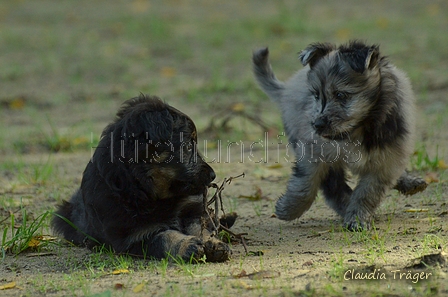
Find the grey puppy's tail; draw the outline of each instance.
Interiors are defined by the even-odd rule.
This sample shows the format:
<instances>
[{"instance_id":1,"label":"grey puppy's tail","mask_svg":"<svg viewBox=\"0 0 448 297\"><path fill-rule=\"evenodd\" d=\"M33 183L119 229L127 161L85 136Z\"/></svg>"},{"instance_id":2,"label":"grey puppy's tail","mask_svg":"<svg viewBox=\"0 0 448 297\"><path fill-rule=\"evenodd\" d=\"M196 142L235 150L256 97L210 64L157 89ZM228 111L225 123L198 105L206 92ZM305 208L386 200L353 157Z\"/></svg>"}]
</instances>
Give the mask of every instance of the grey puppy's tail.
<instances>
[{"instance_id":1,"label":"grey puppy's tail","mask_svg":"<svg viewBox=\"0 0 448 297\"><path fill-rule=\"evenodd\" d=\"M268 48L263 48L258 50L253 53L253 68L254 74L262 90L275 102L279 102L283 92L284 88L284 83L280 81L276 78L274 73L270 65L268 60L269 52Z\"/></svg>"}]
</instances>

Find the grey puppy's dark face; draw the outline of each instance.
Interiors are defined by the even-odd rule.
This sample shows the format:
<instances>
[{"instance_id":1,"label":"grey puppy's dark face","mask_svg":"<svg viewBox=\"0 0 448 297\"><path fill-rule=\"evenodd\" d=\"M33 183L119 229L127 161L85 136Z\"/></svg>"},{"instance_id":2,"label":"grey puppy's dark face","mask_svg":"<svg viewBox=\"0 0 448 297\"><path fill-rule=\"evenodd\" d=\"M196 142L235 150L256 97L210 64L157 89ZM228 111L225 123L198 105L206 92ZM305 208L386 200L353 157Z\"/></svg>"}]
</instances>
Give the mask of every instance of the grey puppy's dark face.
<instances>
[{"instance_id":1,"label":"grey puppy's dark face","mask_svg":"<svg viewBox=\"0 0 448 297\"><path fill-rule=\"evenodd\" d=\"M375 45L370 47L357 43L351 43L344 47L336 48L330 44L313 44L301 52L299 57L304 65L309 65L308 82L310 100L314 101L311 124L318 135L326 138L339 140L346 139L358 127L375 103L379 95L380 85L380 76L378 64L378 49Z\"/></svg>"}]
</instances>

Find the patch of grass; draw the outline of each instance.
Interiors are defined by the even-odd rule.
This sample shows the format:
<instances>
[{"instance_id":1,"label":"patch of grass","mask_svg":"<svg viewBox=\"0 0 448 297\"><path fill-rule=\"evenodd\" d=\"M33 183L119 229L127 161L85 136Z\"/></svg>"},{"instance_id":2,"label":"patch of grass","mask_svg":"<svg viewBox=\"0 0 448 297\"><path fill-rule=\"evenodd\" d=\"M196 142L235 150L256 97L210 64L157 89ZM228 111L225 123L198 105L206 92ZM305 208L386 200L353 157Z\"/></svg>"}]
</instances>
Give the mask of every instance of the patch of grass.
<instances>
[{"instance_id":1,"label":"patch of grass","mask_svg":"<svg viewBox=\"0 0 448 297\"><path fill-rule=\"evenodd\" d=\"M169 265L169 258L167 257L160 260L160 265L157 265L158 269L156 270L160 272L163 278L165 278L167 274L167 270Z\"/></svg>"},{"instance_id":2,"label":"patch of grass","mask_svg":"<svg viewBox=\"0 0 448 297\"><path fill-rule=\"evenodd\" d=\"M350 268L345 264L346 259L345 255L341 249L339 252L334 254L333 258L330 265L331 265L330 269L328 273L331 278L336 280L343 281L343 277L344 273Z\"/></svg>"},{"instance_id":3,"label":"patch of grass","mask_svg":"<svg viewBox=\"0 0 448 297\"><path fill-rule=\"evenodd\" d=\"M447 244L447 241L442 239L442 238L434 234L425 234L422 240L422 245L419 256L421 256L435 252L433 251L442 249L443 246Z\"/></svg>"},{"instance_id":4,"label":"patch of grass","mask_svg":"<svg viewBox=\"0 0 448 297\"><path fill-rule=\"evenodd\" d=\"M32 164L30 165L29 182L35 184L45 184L52 175L53 177L54 171L54 167L50 157L49 155L47 162L43 163Z\"/></svg>"},{"instance_id":5,"label":"patch of grass","mask_svg":"<svg viewBox=\"0 0 448 297\"><path fill-rule=\"evenodd\" d=\"M70 134L72 133L61 134L49 118L47 119L51 129L49 133L41 132L43 137L39 144L46 148L51 152L64 152L73 151L77 149L86 149L90 148L94 144L98 144L99 140L98 136L94 137L93 133L91 133L90 138L83 136L74 136Z\"/></svg>"},{"instance_id":6,"label":"patch of grass","mask_svg":"<svg viewBox=\"0 0 448 297\"><path fill-rule=\"evenodd\" d=\"M205 255L200 259L195 259L192 254L188 262L179 257L175 257L170 254L169 253L168 258L174 262L177 267L187 275L191 277L194 277L198 266L193 264L202 263L200 262L205 263L206 259Z\"/></svg>"},{"instance_id":7,"label":"patch of grass","mask_svg":"<svg viewBox=\"0 0 448 297\"><path fill-rule=\"evenodd\" d=\"M440 161L438 153L438 146L436 146L436 154L434 157L430 157L430 156L425 145L421 144L417 149L411 159L411 162L413 169L418 170L434 170L438 169L440 165Z\"/></svg>"},{"instance_id":8,"label":"patch of grass","mask_svg":"<svg viewBox=\"0 0 448 297\"><path fill-rule=\"evenodd\" d=\"M42 230L44 227L46 218L50 215L50 211L45 212L29 223L29 218L26 209L22 205L21 209L22 221L19 225L16 221L14 213L11 213L9 226L5 227L2 234L1 248L2 258L3 260L8 252L17 255L29 249L39 249L49 243L50 241L41 240L43 235Z\"/></svg>"},{"instance_id":9,"label":"patch of grass","mask_svg":"<svg viewBox=\"0 0 448 297\"><path fill-rule=\"evenodd\" d=\"M257 201L252 203L253 207L253 208L256 215L256 216L260 217L262 213L263 203L264 202Z\"/></svg>"},{"instance_id":10,"label":"patch of grass","mask_svg":"<svg viewBox=\"0 0 448 297\"><path fill-rule=\"evenodd\" d=\"M45 185L48 181L50 179L54 176L55 170L51 159L51 155L48 155L47 161L43 162L31 163L23 165L23 161L19 159L18 163L18 175L17 179L21 182L28 185Z\"/></svg>"},{"instance_id":11,"label":"patch of grass","mask_svg":"<svg viewBox=\"0 0 448 297\"><path fill-rule=\"evenodd\" d=\"M17 160L13 161L8 161L4 163L1 167L5 170L11 171L14 174L16 174L16 181L11 183L25 184L30 185L37 185L35 184L43 185L47 183L49 179L53 177L55 173L55 169L53 163L51 159L51 155L48 155L47 161L43 162L26 163L20 155Z\"/></svg>"}]
</instances>

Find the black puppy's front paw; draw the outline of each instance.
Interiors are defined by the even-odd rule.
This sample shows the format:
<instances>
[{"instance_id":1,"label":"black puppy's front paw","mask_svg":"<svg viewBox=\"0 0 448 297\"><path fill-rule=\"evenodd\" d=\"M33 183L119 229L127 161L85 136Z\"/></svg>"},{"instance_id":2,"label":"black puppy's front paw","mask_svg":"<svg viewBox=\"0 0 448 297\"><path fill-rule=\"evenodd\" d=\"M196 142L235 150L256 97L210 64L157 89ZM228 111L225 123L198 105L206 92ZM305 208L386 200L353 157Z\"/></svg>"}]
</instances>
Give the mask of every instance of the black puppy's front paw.
<instances>
[{"instance_id":1,"label":"black puppy's front paw","mask_svg":"<svg viewBox=\"0 0 448 297\"><path fill-rule=\"evenodd\" d=\"M226 261L230 258L231 252L229 246L225 243L215 238L211 237L205 243L205 249L206 261L211 262L222 262Z\"/></svg>"},{"instance_id":2,"label":"black puppy's front paw","mask_svg":"<svg viewBox=\"0 0 448 297\"><path fill-rule=\"evenodd\" d=\"M205 252L203 241L200 238L191 236L184 239L179 243L179 246L176 255L172 255L178 257L184 260L185 261L189 261L192 259L198 260L202 258L204 256Z\"/></svg>"}]
</instances>

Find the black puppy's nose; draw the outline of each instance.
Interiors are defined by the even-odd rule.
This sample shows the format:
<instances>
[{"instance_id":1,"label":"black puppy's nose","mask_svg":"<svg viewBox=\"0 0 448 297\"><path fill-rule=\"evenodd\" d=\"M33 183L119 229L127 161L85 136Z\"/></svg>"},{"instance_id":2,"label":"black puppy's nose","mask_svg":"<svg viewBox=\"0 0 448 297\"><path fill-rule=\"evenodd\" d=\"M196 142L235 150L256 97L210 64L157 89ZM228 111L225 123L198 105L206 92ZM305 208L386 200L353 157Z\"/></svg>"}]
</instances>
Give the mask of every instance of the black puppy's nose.
<instances>
[{"instance_id":1,"label":"black puppy's nose","mask_svg":"<svg viewBox=\"0 0 448 297\"><path fill-rule=\"evenodd\" d=\"M213 181L216 177L216 175L214 171L212 170L210 173L210 181Z\"/></svg>"},{"instance_id":2,"label":"black puppy's nose","mask_svg":"<svg viewBox=\"0 0 448 297\"><path fill-rule=\"evenodd\" d=\"M324 129L327 125L328 123L328 119L325 117L321 118L318 118L313 124L314 128L318 131L320 131Z\"/></svg>"}]
</instances>

